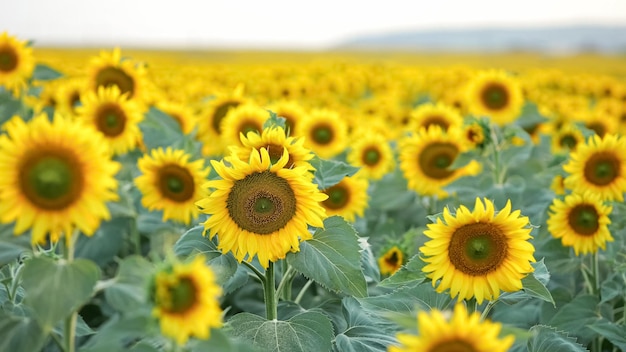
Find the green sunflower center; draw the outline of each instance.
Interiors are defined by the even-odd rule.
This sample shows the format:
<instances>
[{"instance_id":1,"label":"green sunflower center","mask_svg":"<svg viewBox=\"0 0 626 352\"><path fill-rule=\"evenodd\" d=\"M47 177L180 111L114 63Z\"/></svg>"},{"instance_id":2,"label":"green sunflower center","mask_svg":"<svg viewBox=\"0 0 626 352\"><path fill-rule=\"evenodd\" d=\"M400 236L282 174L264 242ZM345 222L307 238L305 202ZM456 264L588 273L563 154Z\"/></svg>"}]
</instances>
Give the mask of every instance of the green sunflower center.
<instances>
[{"instance_id":1,"label":"green sunflower center","mask_svg":"<svg viewBox=\"0 0 626 352\"><path fill-rule=\"evenodd\" d=\"M478 352L478 350L470 343L464 340L457 338L453 338L455 339L441 341L436 344L430 348L427 352Z\"/></svg>"},{"instance_id":2,"label":"green sunflower center","mask_svg":"<svg viewBox=\"0 0 626 352\"><path fill-rule=\"evenodd\" d=\"M18 65L19 59L18 61L18 56L14 50L10 47L2 47L0 50L0 71L5 72L12 72Z\"/></svg>"},{"instance_id":3,"label":"green sunflower center","mask_svg":"<svg viewBox=\"0 0 626 352\"><path fill-rule=\"evenodd\" d=\"M448 178L454 174L456 170L449 170L448 167L452 164L458 153L458 149L454 144L442 142L435 142L426 146L419 155L418 160L421 171L428 177L434 179L444 179Z\"/></svg>"},{"instance_id":4,"label":"green sunflower center","mask_svg":"<svg viewBox=\"0 0 626 352\"><path fill-rule=\"evenodd\" d=\"M350 191L340 184L338 184L331 187L324 191L329 197L324 201L322 203L325 208L335 210L342 209L346 206L350 199Z\"/></svg>"},{"instance_id":5,"label":"green sunflower center","mask_svg":"<svg viewBox=\"0 0 626 352\"><path fill-rule=\"evenodd\" d=\"M108 66L100 70L97 74L95 79L97 87L104 86L104 87L117 86L122 94L127 93L132 97L134 93L135 87L135 83L134 79L123 70L112 66Z\"/></svg>"},{"instance_id":6,"label":"green sunflower center","mask_svg":"<svg viewBox=\"0 0 626 352\"><path fill-rule=\"evenodd\" d=\"M508 105L509 99L509 94L507 88L502 84L493 82L486 85L482 91L481 95L481 99L484 105L488 108L494 110L499 110L504 108Z\"/></svg>"},{"instance_id":7,"label":"green sunflower center","mask_svg":"<svg viewBox=\"0 0 626 352\"><path fill-rule=\"evenodd\" d=\"M620 161L617 156L610 152L599 152L592 155L585 164L584 170L584 174L586 181L594 185L601 186L605 186L610 184L620 176Z\"/></svg>"},{"instance_id":8,"label":"green sunflower center","mask_svg":"<svg viewBox=\"0 0 626 352\"><path fill-rule=\"evenodd\" d=\"M221 123L224 118L227 114L230 109L236 107L241 104L236 101L229 101L221 104L216 107L211 123L214 131L221 133Z\"/></svg>"},{"instance_id":9,"label":"green sunflower center","mask_svg":"<svg viewBox=\"0 0 626 352\"><path fill-rule=\"evenodd\" d=\"M313 140L316 144L320 144L324 145L332 142L334 136L333 133L333 129L329 126L324 124L320 124L313 129L311 136Z\"/></svg>"},{"instance_id":10,"label":"green sunflower center","mask_svg":"<svg viewBox=\"0 0 626 352\"><path fill-rule=\"evenodd\" d=\"M296 198L294 192L287 180L270 171L264 171L251 174L240 180L234 182L227 199L227 209L232 220L242 229L252 233L264 235L274 233L287 225L296 214Z\"/></svg>"},{"instance_id":11,"label":"green sunflower center","mask_svg":"<svg viewBox=\"0 0 626 352\"><path fill-rule=\"evenodd\" d=\"M195 184L193 176L187 168L172 164L162 166L158 172L158 187L160 192L163 197L176 202L186 202L193 198L195 191Z\"/></svg>"},{"instance_id":12,"label":"green sunflower center","mask_svg":"<svg viewBox=\"0 0 626 352\"><path fill-rule=\"evenodd\" d=\"M428 128L431 126L440 126L443 131L447 130L449 126L449 122L443 117L434 115L436 116L430 116L425 119L422 125L426 128Z\"/></svg>"},{"instance_id":13,"label":"green sunflower center","mask_svg":"<svg viewBox=\"0 0 626 352\"><path fill-rule=\"evenodd\" d=\"M578 142L576 138L572 135L571 134L567 134L567 135L562 136L560 140L559 141L560 146L565 147L571 150L575 148Z\"/></svg>"},{"instance_id":14,"label":"green sunflower center","mask_svg":"<svg viewBox=\"0 0 626 352\"><path fill-rule=\"evenodd\" d=\"M21 168L19 181L22 192L30 201L35 206L48 210L60 210L65 208L74 202L80 197L83 186L83 181L77 161L73 156L62 152L48 152L42 154L29 156Z\"/></svg>"},{"instance_id":15,"label":"green sunflower center","mask_svg":"<svg viewBox=\"0 0 626 352\"><path fill-rule=\"evenodd\" d=\"M578 234L586 236L595 234L599 228L599 215L596 209L593 205L589 204L579 204L572 209L569 213L568 218L569 226Z\"/></svg>"},{"instance_id":16,"label":"green sunflower center","mask_svg":"<svg viewBox=\"0 0 626 352\"><path fill-rule=\"evenodd\" d=\"M97 129L106 136L110 138L115 138L124 132L127 120L126 114L120 106L116 104L107 104L101 107L100 107L96 115L96 121L95 121Z\"/></svg>"},{"instance_id":17,"label":"green sunflower center","mask_svg":"<svg viewBox=\"0 0 626 352\"><path fill-rule=\"evenodd\" d=\"M380 162L381 158L381 154L377 147L370 147L363 152L362 157L362 162L366 165L370 166L374 166L378 164Z\"/></svg>"},{"instance_id":18,"label":"green sunflower center","mask_svg":"<svg viewBox=\"0 0 626 352\"><path fill-rule=\"evenodd\" d=\"M476 223L472 224L467 224L457 229L452 236L448 249L450 262L459 270L467 275L476 276L480 276L498 269L506 257L508 248L505 237L501 229L492 223Z\"/></svg>"},{"instance_id":19,"label":"green sunflower center","mask_svg":"<svg viewBox=\"0 0 626 352\"><path fill-rule=\"evenodd\" d=\"M168 312L175 313L184 313L194 306L196 302L196 294L197 289L191 279L187 278L180 278L177 284L169 287L169 300L164 303L164 307Z\"/></svg>"}]
</instances>

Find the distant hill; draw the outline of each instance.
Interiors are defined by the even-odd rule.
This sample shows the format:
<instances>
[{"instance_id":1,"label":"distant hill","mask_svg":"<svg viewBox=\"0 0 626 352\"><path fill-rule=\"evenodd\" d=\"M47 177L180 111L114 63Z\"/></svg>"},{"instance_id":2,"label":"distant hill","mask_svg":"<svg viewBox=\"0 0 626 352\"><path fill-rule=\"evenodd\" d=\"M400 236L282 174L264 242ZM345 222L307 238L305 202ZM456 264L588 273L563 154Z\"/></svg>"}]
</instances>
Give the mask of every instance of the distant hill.
<instances>
[{"instance_id":1,"label":"distant hill","mask_svg":"<svg viewBox=\"0 0 626 352\"><path fill-rule=\"evenodd\" d=\"M410 50L451 51L489 51L493 52L512 51L525 51L559 53L595 52L610 53L626 53L626 26L565 26L561 27L525 28L496 28L413 31L362 36L356 37L340 44L336 49L362 49L366 50L387 49Z\"/></svg>"}]
</instances>

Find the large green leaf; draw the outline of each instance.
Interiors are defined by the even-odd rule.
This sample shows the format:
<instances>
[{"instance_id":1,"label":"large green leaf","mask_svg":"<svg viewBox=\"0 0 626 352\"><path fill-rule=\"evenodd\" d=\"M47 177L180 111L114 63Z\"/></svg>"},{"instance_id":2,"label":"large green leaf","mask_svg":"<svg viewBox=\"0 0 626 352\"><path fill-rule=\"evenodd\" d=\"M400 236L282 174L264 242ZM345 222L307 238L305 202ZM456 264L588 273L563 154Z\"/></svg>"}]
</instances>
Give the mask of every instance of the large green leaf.
<instances>
[{"instance_id":1,"label":"large green leaf","mask_svg":"<svg viewBox=\"0 0 626 352\"><path fill-rule=\"evenodd\" d=\"M590 342L596 335L588 326L597 322L600 318L597 309L599 301L597 296L584 294L576 297L570 302L561 307L551 319L548 324L560 330L562 330L579 337L582 343Z\"/></svg>"},{"instance_id":2,"label":"large green leaf","mask_svg":"<svg viewBox=\"0 0 626 352\"><path fill-rule=\"evenodd\" d=\"M543 325L539 325L531 328L530 331L532 335L527 344L528 352L587 352L588 350L581 345L577 343L575 338L569 337L567 333L559 331L552 327Z\"/></svg>"},{"instance_id":3,"label":"large green leaf","mask_svg":"<svg viewBox=\"0 0 626 352\"><path fill-rule=\"evenodd\" d=\"M538 298L551 303L556 307L556 304L552 295L546 286L550 279L551 278L543 259L533 264L532 265L535 271L522 279L523 290L510 293L505 293L500 297L500 301L510 304L516 303L520 301L532 298Z\"/></svg>"},{"instance_id":4,"label":"large green leaf","mask_svg":"<svg viewBox=\"0 0 626 352\"><path fill-rule=\"evenodd\" d=\"M52 330L56 322L68 316L87 302L94 292L94 288L100 276L100 270L97 265L88 260L80 259L71 262L63 261L55 261L49 258L39 257L27 261L23 270L23 286L25 290L25 303L32 308L41 326L46 333Z\"/></svg>"},{"instance_id":5,"label":"large green leaf","mask_svg":"<svg viewBox=\"0 0 626 352\"><path fill-rule=\"evenodd\" d=\"M378 315L367 314L358 301L350 297L347 297L342 300L342 312L346 322L345 329L336 335L333 346L333 350L337 352L381 352L387 350L387 346L396 342L395 335L395 330L391 329L389 324L379 319L377 320Z\"/></svg>"},{"instance_id":6,"label":"large green leaf","mask_svg":"<svg viewBox=\"0 0 626 352\"><path fill-rule=\"evenodd\" d=\"M417 255L415 255L397 271L394 274L380 282L379 286L389 288L396 288L408 285L413 285L422 282L426 279L426 275L421 269L427 264Z\"/></svg>"},{"instance_id":7,"label":"large green leaf","mask_svg":"<svg viewBox=\"0 0 626 352\"><path fill-rule=\"evenodd\" d=\"M91 260L103 267L112 261L121 249L125 238L130 238L130 228L131 224L134 219L124 218L114 218L108 221L102 222L99 228L91 237L80 235L75 246L75 256L78 258L83 258Z\"/></svg>"},{"instance_id":8,"label":"large green leaf","mask_svg":"<svg viewBox=\"0 0 626 352\"><path fill-rule=\"evenodd\" d=\"M120 263L118 273L114 280L113 284L105 289L104 293L107 301L114 309L121 312L128 313L136 309L142 305L146 304L147 295L148 279L152 276L154 269L153 265L144 258L140 256L129 256Z\"/></svg>"},{"instance_id":9,"label":"large green leaf","mask_svg":"<svg viewBox=\"0 0 626 352\"><path fill-rule=\"evenodd\" d=\"M210 338L206 340L192 340L189 344L190 350L193 352L205 352L209 351L230 352L261 352L261 350L243 342L245 341L235 341L231 339L220 329L212 329L211 331Z\"/></svg>"},{"instance_id":10,"label":"large green leaf","mask_svg":"<svg viewBox=\"0 0 626 352\"><path fill-rule=\"evenodd\" d=\"M42 348L46 338L46 334L35 319L25 316L20 316L10 315L2 310L0 310L0 351L38 351Z\"/></svg>"},{"instance_id":11,"label":"large green leaf","mask_svg":"<svg viewBox=\"0 0 626 352\"><path fill-rule=\"evenodd\" d=\"M366 281L361 268L361 257L360 252L361 248L358 241L358 237L353 227L341 217L333 216L324 220L324 229L318 229L311 240L304 241L300 245L300 251L296 253L287 253L287 262L296 270L317 283L331 290L340 292L357 297L365 297L367 293Z\"/></svg>"},{"instance_id":12,"label":"large green leaf","mask_svg":"<svg viewBox=\"0 0 626 352\"><path fill-rule=\"evenodd\" d=\"M146 314L121 317L116 315L111 318L98 330L97 334L93 335L81 348L81 352L97 352L120 351L125 347L129 347L131 342L137 342L148 336L156 332L152 330L156 327L152 323L153 319Z\"/></svg>"},{"instance_id":13,"label":"large green leaf","mask_svg":"<svg viewBox=\"0 0 626 352\"><path fill-rule=\"evenodd\" d=\"M292 317L286 321L273 320L269 321L257 315L246 313L241 313L234 316L229 320L228 324L232 329L231 333L234 337L241 338L266 351L301 352L317 351L322 352L331 350L333 331L331 322L324 314L316 312L305 312Z\"/></svg>"},{"instance_id":14,"label":"large green leaf","mask_svg":"<svg viewBox=\"0 0 626 352\"><path fill-rule=\"evenodd\" d=\"M605 319L604 319L587 326L592 330L596 332L596 333L610 341L613 345L623 351L626 351L626 325L622 324L618 325Z\"/></svg>"},{"instance_id":15,"label":"large green leaf","mask_svg":"<svg viewBox=\"0 0 626 352\"><path fill-rule=\"evenodd\" d=\"M414 286L407 286L390 293L378 296L368 297L358 299L364 309L385 315L396 313L413 313L420 310L427 310L435 309L444 310L450 305L451 299L449 295L437 293L429 282L425 282Z\"/></svg>"},{"instance_id":16,"label":"large green leaf","mask_svg":"<svg viewBox=\"0 0 626 352\"><path fill-rule=\"evenodd\" d=\"M57 79L63 76L63 74L48 66L44 64L37 64L34 69L33 74L33 79L39 81L45 81Z\"/></svg>"},{"instance_id":17,"label":"large green leaf","mask_svg":"<svg viewBox=\"0 0 626 352\"><path fill-rule=\"evenodd\" d=\"M25 235L17 236L13 236L13 224L0 224L0 267L6 264L14 261L19 258L22 253L30 253L32 249L30 242L30 236Z\"/></svg>"},{"instance_id":18,"label":"large green leaf","mask_svg":"<svg viewBox=\"0 0 626 352\"><path fill-rule=\"evenodd\" d=\"M353 175L360 169L340 161L321 159L316 157L310 161L311 165L315 168L314 181L322 191L340 182L344 177Z\"/></svg>"}]
</instances>

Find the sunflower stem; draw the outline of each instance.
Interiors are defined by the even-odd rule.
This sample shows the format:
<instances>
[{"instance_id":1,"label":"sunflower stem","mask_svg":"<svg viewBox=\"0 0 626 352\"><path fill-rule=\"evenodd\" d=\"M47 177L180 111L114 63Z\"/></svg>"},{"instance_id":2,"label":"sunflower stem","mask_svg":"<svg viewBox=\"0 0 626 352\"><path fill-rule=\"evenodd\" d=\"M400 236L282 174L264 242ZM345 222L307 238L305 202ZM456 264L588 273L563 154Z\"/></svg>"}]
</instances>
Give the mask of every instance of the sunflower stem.
<instances>
[{"instance_id":1,"label":"sunflower stem","mask_svg":"<svg viewBox=\"0 0 626 352\"><path fill-rule=\"evenodd\" d=\"M597 295L599 299L600 297L600 283L599 262L599 256L597 252L596 250L596 252L592 254L592 259L591 257L592 263L591 262L592 268L592 276L593 290L592 294Z\"/></svg>"},{"instance_id":2,"label":"sunflower stem","mask_svg":"<svg viewBox=\"0 0 626 352\"><path fill-rule=\"evenodd\" d=\"M277 290L278 295L278 299L282 298L284 300L291 300L291 284L295 275L295 271L292 267L287 265L287 267L279 284Z\"/></svg>"},{"instance_id":3,"label":"sunflower stem","mask_svg":"<svg viewBox=\"0 0 626 352\"><path fill-rule=\"evenodd\" d=\"M75 333L77 317L77 312L73 311L71 315L66 319L65 324L65 329L64 333L65 341L65 352L75 352ZM69 262L72 262L74 258L74 245L76 240L80 232L75 229L69 238L66 233L66 235L63 241L64 246L63 251L64 259Z\"/></svg>"},{"instance_id":4,"label":"sunflower stem","mask_svg":"<svg viewBox=\"0 0 626 352\"><path fill-rule=\"evenodd\" d=\"M493 162L493 173L494 183L497 185L502 185L504 181L504 172L502 166L500 162L500 147L499 143L500 143L498 139L497 134L493 125L491 125L490 130L492 141L493 153L494 157Z\"/></svg>"},{"instance_id":5,"label":"sunflower stem","mask_svg":"<svg viewBox=\"0 0 626 352\"><path fill-rule=\"evenodd\" d=\"M135 255L136 254L141 255L142 251L141 250L141 236L138 230L137 223L137 219L135 218L131 226L131 234L130 234L133 247L133 251Z\"/></svg>"},{"instance_id":6,"label":"sunflower stem","mask_svg":"<svg viewBox=\"0 0 626 352\"><path fill-rule=\"evenodd\" d=\"M481 314L480 320L483 321L488 317L488 315L493 307L498 303L498 300L493 300L495 301L489 301L487 305Z\"/></svg>"},{"instance_id":7,"label":"sunflower stem","mask_svg":"<svg viewBox=\"0 0 626 352\"><path fill-rule=\"evenodd\" d=\"M312 280L308 280L304 286L302 288L296 297L294 301L294 303L299 304L304 295L307 290L313 283L313 281Z\"/></svg>"},{"instance_id":8,"label":"sunflower stem","mask_svg":"<svg viewBox=\"0 0 626 352\"><path fill-rule=\"evenodd\" d=\"M264 284L264 288L266 311L266 316L267 320L273 320L277 319L277 306L276 291L275 280L274 263L270 261L266 272Z\"/></svg>"},{"instance_id":9,"label":"sunflower stem","mask_svg":"<svg viewBox=\"0 0 626 352\"><path fill-rule=\"evenodd\" d=\"M245 261L242 261L242 263L246 266L252 271L254 272L264 286L266 280L265 275L262 273L255 267L251 264Z\"/></svg>"}]
</instances>

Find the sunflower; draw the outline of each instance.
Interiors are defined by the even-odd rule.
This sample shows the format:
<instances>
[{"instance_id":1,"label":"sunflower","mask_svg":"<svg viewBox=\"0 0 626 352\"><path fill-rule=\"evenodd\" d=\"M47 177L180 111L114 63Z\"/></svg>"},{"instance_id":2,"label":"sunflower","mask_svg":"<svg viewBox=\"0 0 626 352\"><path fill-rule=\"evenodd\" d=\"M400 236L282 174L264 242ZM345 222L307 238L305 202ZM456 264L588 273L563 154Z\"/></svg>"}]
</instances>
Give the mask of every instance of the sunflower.
<instances>
[{"instance_id":1,"label":"sunflower","mask_svg":"<svg viewBox=\"0 0 626 352\"><path fill-rule=\"evenodd\" d=\"M222 121L230 110L248 101L242 97L242 89L236 89L234 93L217 97L206 104L201 110L198 116L198 138L203 144L202 154L209 156L214 155L221 155L224 151L225 147L221 141L222 129Z\"/></svg>"},{"instance_id":2,"label":"sunflower","mask_svg":"<svg viewBox=\"0 0 626 352\"><path fill-rule=\"evenodd\" d=\"M82 104L81 97L86 91L86 81L82 78L73 77L75 78L66 79L58 83L58 90L56 93L56 99L59 112L68 116L77 116L77 108Z\"/></svg>"},{"instance_id":3,"label":"sunflower","mask_svg":"<svg viewBox=\"0 0 626 352\"><path fill-rule=\"evenodd\" d=\"M444 198L448 193L441 188L463 176L477 174L480 170L480 164L474 161L458 169L448 169L459 154L467 150L467 146L463 142L463 138L454 133L444 133L439 126L432 126L429 128L420 130L417 134L407 137L400 141L399 148L400 168L408 182L408 187L423 195L436 195Z\"/></svg>"},{"instance_id":4,"label":"sunflower","mask_svg":"<svg viewBox=\"0 0 626 352\"><path fill-rule=\"evenodd\" d=\"M576 193L582 193L587 189L599 195L602 200L614 200L623 201L623 194L626 190L626 148L626 139L618 135L607 134L602 138L597 135L590 137L585 144L578 146L576 150L571 155L569 162L563 166L564 170L569 173L565 180L565 184L566 188L571 189Z\"/></svg>"},{"instance_id":5,"label":"sunflower","mask_svg":"<svg viewBox=\"0 0 626 352\"><path fill-rule=\"evenodd\" d=\"M135 179L135 183L142 194L142 203L148 210L163 210L163 221L171 219L187 224L200 213L194 203L204 196L202 188L210 171L204 168L204 160L189 162L190 155L186 154L183 150L174 150L169 146L166 150L160 148L152 150L151 155L144 155L138 162L138 167L143 174Z\"/></svg>"},{"instance_id":6,"label":"sunflower","mask_svg":"<svg viewBox=\"0 0 626 352\"><path fill-rule=\"evenodd\" d=\"M417 106L411 113L411 120L409 124L409 129L415 132L422 128L427 128L433 125L440 126L442 130L446 131L450 128L457 128L461 127L463 123L463 119L459 112L454 108L441 103L433 104L435 103L428 103Z\"/></svg>"},{"instance_id":7,"label":"sunflower","mask_svg":"<svg viewBox=\"0 0 626 352\"><path fill-rule=\"evenodd\" d=\"M222 179L210 181L205 185L213 190L208 197L196 202L202 212L212 216L203 224L212 238L218 234L219 242L218 248L224 253L231 251L240 262L246 258L249 262L256 254L261 265L267 269L269 262L284 258L288 251L299 252L299 241L312 238L306 224L322 228L326 215L324 208L319 204L328 197L320 192L307 175L310 171L305 167L284 168L290 157L285 149L282 157L273 165L267 149L261 147L260 151L254 151L251 155L248 163L235 158L231 158L232 167L228 167L222 162L212 161L213 167Z\"/></svg>"},{"instance_id":8,"label":"sunflower","mask_svg":"<svg viewBox=\"0 0 626 352\"><path fill-rule=\"evenodd\" d=\"M88 69L88 87L95 92L101 87L107 87L116 86L122 94L127 94L127 96L143 104L148 92L148 86L146 72L144 65L136 64L132 60L121 57L121 51L118 47L111 52L101 51L100 55L91 59Z\"/></svg>"},{"instance_id":9,"label":"sunflower","mask_svg":"<svg viewBox=\"0 0 626 352\"><path fill-rule=\"evenodd\" d=\"M461 206L453 216L446 207L443 213L443 222L440 217L435 224L430 224L424 234L431 239L419 249L425 256L424 261L428 264L422 269L432 281L433 286L440 280L436 291L441 292L449 288L451 296L466 299L475 298L480 305L484 299L492 300L499 298L500 290L511 292L522 289L521 279L534 270L529 262L534 262L534 246L528 241L531 237L528 218L520 215L520 210L511 212L510 200L496 215L493 203L486 199L482 202L477 197L474 209L471 213L465 206Z\"/></svg>"},{"instance_id":10,"label":"sunflower","mask_svg":"<svg viewBox=\"0 0 626 352\"><path fill-rule=\"evenodd\" d=\"M566 193L565 190L564 177L561 175L556 175L553 179L550 188L556 195L563 195Z\"/></svg>"},{"instance_id":11,"label":"sunflower","mask_svg":"<svg viewBox=\"0 0 626 352\"><path fill-rule=\"evenodd\" d=\"M115 154L123 154L133 149L142 138L141 132L138 125L143 118L140 106L133 100L129 100L127 94L122 94L120 90L115 86L108 87L99 87L97 92L88 91L81 97L82 105L76 109L80 119L97 131L103 135L111 147Z\"/></svg>"},{"instance_id":12,"label":"sunflower","mask_svg":"<svg viewBox=\"0 0 626 352\"><path fill-rule=\"evenodd\" d=\"M182 104L169 101L162 101L157 101L156 107L160 110L168 115L174 119L180 127L183 134L187 134L191 133L196 126L196 116L192 108L185 104Z\"/></svg>"},{"instance_id":13,"label":"sunflower","mask_svg":"<svg viewBox=\"0 0 626 352\"><path fill-rule=\"evenodd\" d=\"M356 216L362 217L365 209L368 204L368 196L367 192L368 186L368 181L364 178L356 176L350 177L346 176L338 183L322 191L329 198L322 202L322 206L326 209L327 216L338 215L343 217L350 222L354 222Z\"/></svg>"},{"instance_id":14,"label":"sunflower","mask_svg":"<svg viewBox=\"0 0 626 352\"><path fill-rule=\"evenodd\" d=\"M364 176L373 180L378 180L393 169L395 165L394 155L391 147L387 139L380 134L374 133L372 134L359 134L359 138L354 138L354 142L350 145L350 150L347 155L347 160L352 166L360 167L359 174Z\"/></svg>"},{"instance_id":15,"label":"sunflower","mask_svg":"<svg viewBox=\"0 0 626 352\"><path fill-rule=\"evenodd\" d=\"M514 335L508 335L499 339L502 327L500 323L488 321L481 321L479 312L468 314L467 310L463 304L457 303L451 317L443 312L435 309L429 312L419 311L417 318L419 336L402 333L396 334L401 346L389 346L388 352L409 352L413 351L428 352L441 352L445 351L456 352L506 352L514 344Z\"/></svg>"},{"instance_id":16,"label":"sunflower","mask_svg":"<svg viewBox=\"0 0 626 352\"><path fill-rule=\"evenodd\" d=\"M524 100L519 82L514 78L508 75L503 71L490 70L479 73L468 83L467 92L468 105L471 113L476 116L489 116L496 124L503 125L512 122L517 118L521 111Z\"/></svg>"},{"instance_id":17,"label":"sunflower","mask_svg":"<svg viewBox=\"0 0 626 352\"><path fill-rule=\"evenodd\" d=\"M463 126L462 131L466 141L475 147L481 146L486 142L485 134L485 130L483 126L479 123L473 123Z\"/></svg>"},{"instance_id":18,"label":"sunflower","mask_svg":"<svg viewBox=\"0 0 626 352\"><path fill-rule=\"evenodd\" d=\"M9 35L6 31L0 34L0 85L7 89L16 93L26 87L26 84L32 75L35 66L32 48L27 43Z\"/></svg>"},{"instance_id":19,"label":"sunflower","mask_svg":"<svg viewBox=\"0 0 626 352\"><path fill-rule=\"evenodd\" d=\"M153 316L159 319L161 331L165 335L174 339L178 345L184 345L191 336L201 339L208 339L210 335L210 329L222 326L222 312L218 300L223 291L216 282L214 273L205 263L204 255L198 255L188 264L176 263L155 274L150 292L154 307L152 311Z\"/></svg>"},{"instance_id":20,"label":"sunflower","mask_svg":"<svg viewBox=\"0 0 626 352\"><path fill-rule=\"evenodd\" d=\"M553 132L551 137L552 143L552 152L555 154L563 154L571 152L575 150L577 145L584 143L584 137L582 133L574 124L570 123L563 123L559 129Z\"/></svg>"},{"instance_id":21,"label":"sunflower","mask_svg":"<svg viewBox=\"0 0 626 352\"><path fill-rule=\"evenodd\" d=\"M342 152L346 147L348 140L348 126L345 120L342 119L338 113L332 110L324 109L315 109L310 112L308 117L298 123L295 136L301 136L305 138L305 146L311 149L322 158L331 158Z\"/></svg>"},{"instance_id":22,"label":"sunflower","mask_svg":"<svg viewBox=\"0 0 626 352\"><path fill-rule=\"evenodd\" d=\"M120 164L111 160L110 150L99 134L81 124L67 120L56 114L51 123L46 114L41 114L32 119L28 124L17 117L4 124L5 134L0 136L0 169L4 171L0 181L0 220L4 223L16 221L14 231L17 236L28 229L32 229L31 241L35 244L45 242L48 236L56 243L62 234L68 238L76 228L88 236L95 232L103 219L110 219L110 214L105 202L118 199L115 175L120 168Z\"/></svg>"},{"instance_id":23,"label":"sunflower","mask_svg":"<svg viewBox=\"0 0 626 352\"><path fill-rule=\"evenodd\" d=\"M241 146L240 134L247 136L250 131L259 135L261 134L265 122L270 116L269 112L265 109L258 105L253 103L248 103L246 104L242 104L229 111L223 120L221 126L222 134L221 134L223 141L226 146L236 145Z\"/></svg>"},{"instance_id":24,"label":"sunflower","mask_svg":"<svg viewBox=\"0 0 626 352\"><path fill-rule=\"evenodd\" d=\"M384 253L378 260L379 267L380 269L380 273L384 275L391 275L401 268L404 263L404 254L402 250L397 246L393 246Z\"/></svg>"},{"instance_id":25,"label":"sunflower","mask_svg":"<svg viewBox=\"0 0 626 352\"><path fill-rule=\"evenodd\" d=\"M548 231L556 238L560 238L564 246L573 247L576 255L598 252L598 248L606 249L606 242L612 242L613 238L609 231L608 226L611 222L609 216L612 210L611 206L605 206L602 201L597 195L590 192L586 192L581 194L571 194L565 197L564 201L555 198L550 208L550 215L547 221Z\"/></svg>"}]
</instances>

